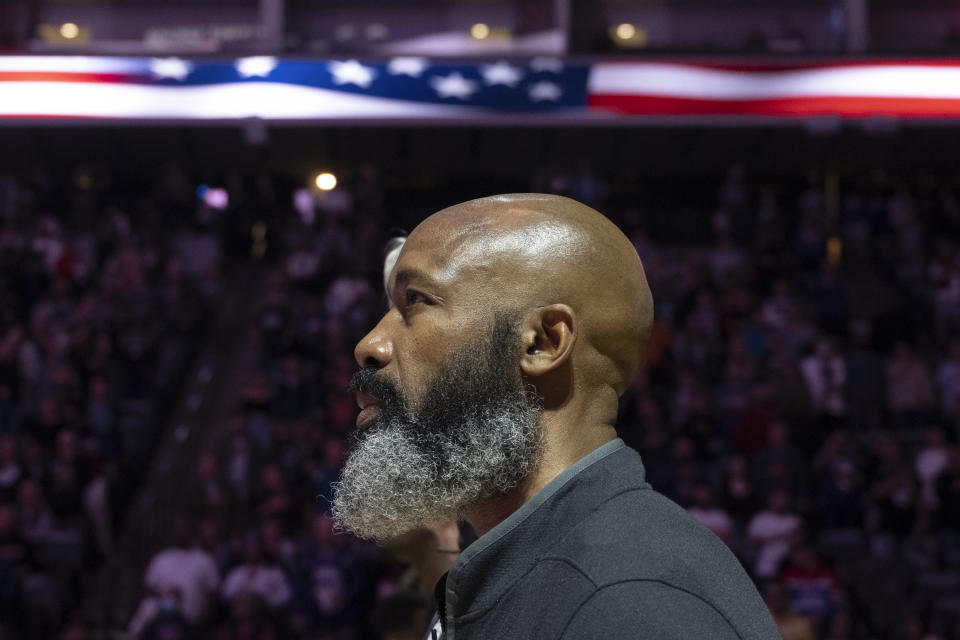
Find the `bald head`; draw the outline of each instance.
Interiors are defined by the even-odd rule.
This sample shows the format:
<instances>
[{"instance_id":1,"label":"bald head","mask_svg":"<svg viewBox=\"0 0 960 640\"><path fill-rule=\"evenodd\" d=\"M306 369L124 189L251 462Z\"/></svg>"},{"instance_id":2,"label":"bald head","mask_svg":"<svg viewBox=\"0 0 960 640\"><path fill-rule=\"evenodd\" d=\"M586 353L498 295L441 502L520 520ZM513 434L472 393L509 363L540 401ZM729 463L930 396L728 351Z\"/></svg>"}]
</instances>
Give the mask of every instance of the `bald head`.
<instances>
[{"instance_id":1,"label":"bald head","mask_svg":"<svg viewBox=\"0 0 960 640\"><path fill-rule=\"evenodd\" d=\"M570 199L539 194L513 194L474 200L437 212L418 226L405 242L387 280L392 306L357 346L354 355L361 368L351 381L361 411L356 420L362 437L347 463L333 508L340 525L363 536L386 539L427 522L466 517L482 535L569 466L616 436L617 397L628 387L644 359L652 321L652 299L640 261L628 239L600 213Z\"/></svg>"},{"instance_id":2,"label":"bald head","mask_svg":"<svg viewBox=\"0 0 960 640\"><path fill-rule=\"evenodd\" d=\"M628 387L645 358L653 317L653 301L640 260L628 238L602 214L574 200L547 194L507 194L472 200L440 211L416 227L403 250L428 260L441 278L458 282L472 291L474 304L493 312L503 310L522 315L551 304L567 305L573 312L576 345L572 357L588 383L606 385L621 393Z\"/></svg>"}]
</instances>

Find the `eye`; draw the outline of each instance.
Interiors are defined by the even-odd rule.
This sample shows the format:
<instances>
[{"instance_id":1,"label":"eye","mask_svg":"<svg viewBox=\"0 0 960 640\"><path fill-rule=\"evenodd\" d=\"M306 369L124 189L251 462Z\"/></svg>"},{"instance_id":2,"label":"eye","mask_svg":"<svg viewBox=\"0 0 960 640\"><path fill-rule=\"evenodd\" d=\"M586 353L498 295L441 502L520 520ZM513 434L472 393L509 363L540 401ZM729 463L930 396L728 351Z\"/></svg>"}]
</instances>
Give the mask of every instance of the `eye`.
<instances>
[{"instance_id":1,"label":"eye","mask_svg":"<svg viewBox=\"0 0 960 640\"><path fill-rule=\"evenodd\" d=\"M414 305L418 303L428 303L429 301L425 295L418 291L411 289L407 289L405 293L405 304L408 306Z\"/></svg>"}]
</instances>

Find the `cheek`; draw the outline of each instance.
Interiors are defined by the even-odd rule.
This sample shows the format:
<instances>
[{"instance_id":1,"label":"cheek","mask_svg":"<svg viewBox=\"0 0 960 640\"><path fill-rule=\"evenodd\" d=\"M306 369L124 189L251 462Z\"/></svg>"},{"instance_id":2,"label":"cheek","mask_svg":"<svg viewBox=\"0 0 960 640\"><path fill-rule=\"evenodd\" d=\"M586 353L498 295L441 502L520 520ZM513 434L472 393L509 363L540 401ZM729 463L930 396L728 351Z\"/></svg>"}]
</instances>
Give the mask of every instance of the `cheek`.
<instances>
[{"instance_id":1,"label":"cheek","mask_svg":"<svg viewBox=\"0 0 960 640\"><path fill-rule=\"evenodd\" d=\"M402 393L410 402L418 404L423 395L428 392L430 383L438 369L442 368L452 355L454 346L441 331L424 331L412 331L395 343L395 360L397 367L398 384Z\"/></svg>"}]
</instances>

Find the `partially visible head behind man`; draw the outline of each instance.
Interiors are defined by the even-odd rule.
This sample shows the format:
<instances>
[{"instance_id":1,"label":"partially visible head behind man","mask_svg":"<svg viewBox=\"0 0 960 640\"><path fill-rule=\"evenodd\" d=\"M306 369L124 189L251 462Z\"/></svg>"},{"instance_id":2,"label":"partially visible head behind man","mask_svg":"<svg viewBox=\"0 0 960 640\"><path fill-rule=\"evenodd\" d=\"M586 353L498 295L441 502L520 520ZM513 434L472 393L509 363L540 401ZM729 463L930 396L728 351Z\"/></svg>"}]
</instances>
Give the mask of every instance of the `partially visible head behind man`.
<instances>
[{"instance_id":1,"label":"partially visible head behind man","mask_svg":"<svg viewBox=\"0 0 960 640\"><path fill-rule=\"evenodd\" d=\"M469 201L431 215L409 235L390 274L388 290L393 306L354 351L360 370L351 384L361 406L357 441L335 493L333 512L339 526L366 538L387 539L430 521L452 518L481 501L506 494L547 463L571 462L593 448L602 429L612 430L618 397L628 387L645 358L653 317L652 299L639 258L629 240L605 217L585 205L563 197L540 194L509 194Z\"/></svg>"}]
</instances>

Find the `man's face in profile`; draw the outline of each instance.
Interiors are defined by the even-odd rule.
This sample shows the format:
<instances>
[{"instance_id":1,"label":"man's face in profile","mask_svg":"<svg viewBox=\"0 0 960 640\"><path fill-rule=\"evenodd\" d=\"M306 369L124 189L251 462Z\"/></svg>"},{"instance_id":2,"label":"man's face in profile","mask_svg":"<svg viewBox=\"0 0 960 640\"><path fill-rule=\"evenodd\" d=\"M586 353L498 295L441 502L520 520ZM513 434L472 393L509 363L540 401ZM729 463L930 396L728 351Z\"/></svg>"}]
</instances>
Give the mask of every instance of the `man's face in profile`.
<instances>
[{"instance_id":1,"label":"man's face in profile","mask_svg":"<svg viewBox=\"0 0 960 640\"><path fill-rule=\"evenodd\" d=\"M423 254L407 246L394 269L390 294L394 306L356 349L362 366L350 383L361 407L355 444L335 492L333 514L339 527L362 537L384 541L431 521L456 519L466 506L514 487L536 464L540 446L539 420L542 410L538 399L526 389L520 372L521 342L515 318L507 313L486 311L486 322L476 319L478 306L463 283L452 280L440 286ZM363 348L373 355L361 358Z\"/></svg>"}]
</instances>

